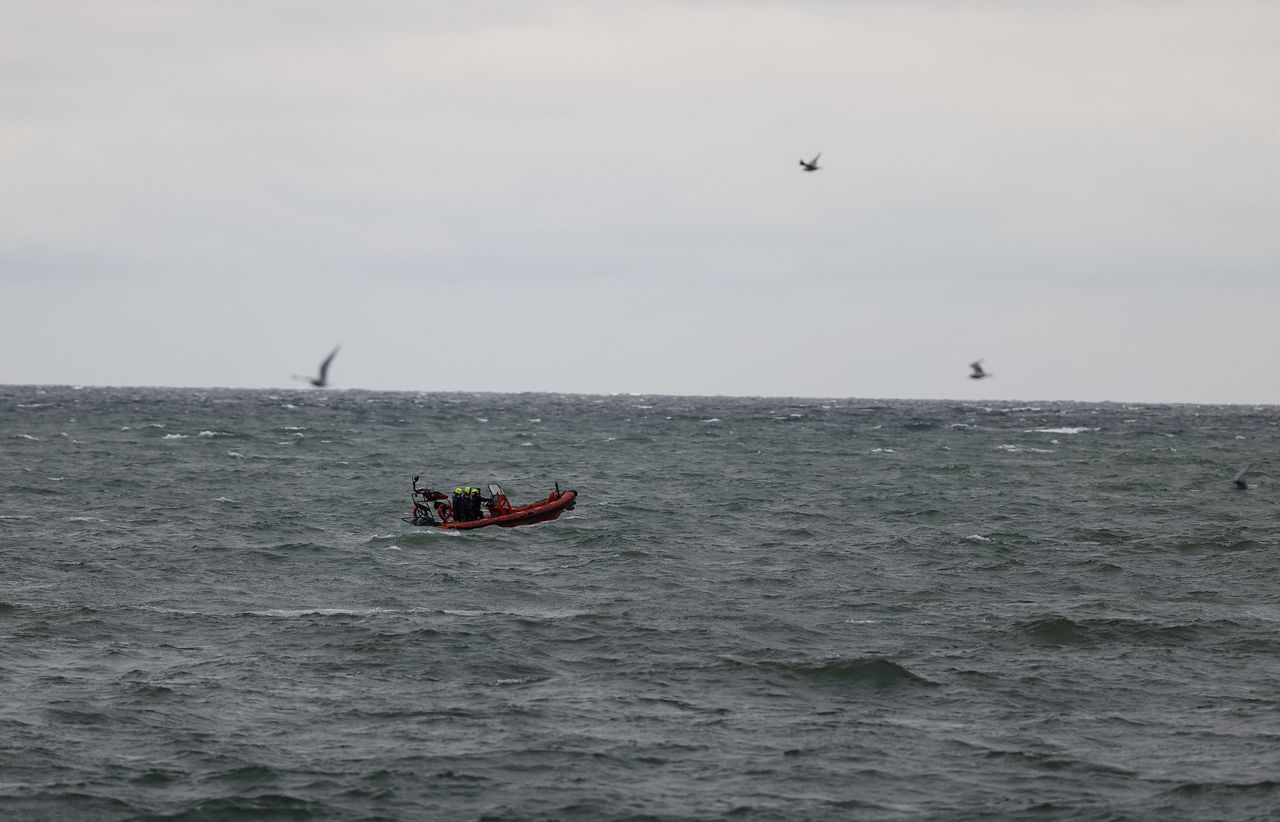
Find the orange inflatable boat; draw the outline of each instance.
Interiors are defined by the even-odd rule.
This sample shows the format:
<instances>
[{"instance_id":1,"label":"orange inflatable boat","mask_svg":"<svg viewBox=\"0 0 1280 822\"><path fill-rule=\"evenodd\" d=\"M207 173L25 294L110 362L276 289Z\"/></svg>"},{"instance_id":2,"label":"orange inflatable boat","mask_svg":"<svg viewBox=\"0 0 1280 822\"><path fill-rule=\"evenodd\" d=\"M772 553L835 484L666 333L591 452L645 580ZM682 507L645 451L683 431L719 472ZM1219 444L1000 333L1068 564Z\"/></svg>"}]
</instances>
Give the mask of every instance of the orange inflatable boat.
<instances>
[{"instance_id":1,"label":"orange inflatable boat","mask_svg":"<svg viewBox=\"0 0 1280 822\"><path fill-rule=\"evenodd\" d=\"M499 485L489 484L490 497L483 498L478 517L462 518L455 514L449 495L439 491L418 488L415 476L413 491L413 510L410 517L401 517L404 522L417 526L427 526L449 530L467 530L491 526L514 527L556 520L562 513L575 507L577 492L572 489L561 491L558 484L545 498L519 506L512 506Z\"/></svg>"}]
</instances>

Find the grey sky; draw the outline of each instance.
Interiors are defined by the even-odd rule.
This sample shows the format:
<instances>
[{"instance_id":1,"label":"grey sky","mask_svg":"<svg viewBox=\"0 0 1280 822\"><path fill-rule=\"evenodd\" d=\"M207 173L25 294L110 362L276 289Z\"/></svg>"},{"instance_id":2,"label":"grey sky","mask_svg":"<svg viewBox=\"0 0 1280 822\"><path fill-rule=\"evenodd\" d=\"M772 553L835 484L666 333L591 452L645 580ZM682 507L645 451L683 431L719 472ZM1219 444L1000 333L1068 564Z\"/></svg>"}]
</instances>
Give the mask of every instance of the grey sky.
<instances>
[{"instance_id":1,"label":"grey sky","mask_svg":"<svg viewBox=\"0 0 1280 822\"><path fill-rule=\"evenodd\" d=\"M1274 97L1280 85L1280 6L1255 2L793 2L187 3L118 1L109 4L0 2L0 383L282 386L343 342L330 376L335 387L1227 402L1280 402L1280 357L1269 333L1280 299L1280 119ZM967 362L985 356L995 379L967 381ZM823 151L822 171L803 175L796 160ZM471 345L477 354L464 369L447 352Z\"/></svg>"}]
</instances>

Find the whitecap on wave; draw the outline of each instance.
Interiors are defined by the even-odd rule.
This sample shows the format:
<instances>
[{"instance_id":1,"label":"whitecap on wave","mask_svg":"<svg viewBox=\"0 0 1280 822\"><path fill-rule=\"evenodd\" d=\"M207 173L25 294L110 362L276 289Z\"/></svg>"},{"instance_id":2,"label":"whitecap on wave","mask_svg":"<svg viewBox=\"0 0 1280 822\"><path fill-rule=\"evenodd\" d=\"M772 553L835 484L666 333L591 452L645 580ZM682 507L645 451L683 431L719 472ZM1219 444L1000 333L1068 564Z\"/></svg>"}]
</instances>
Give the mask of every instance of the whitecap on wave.
<instances>
[{"instance_id":1,"label":"whitecap on wave","mask_svg":"<svg viewBox=\"0 0 1280 822\"><path fill-rule=\"evenodd\" d=\"M247 611L243 613L248 615L287 618L293 618L305 616L368 616L383 613L385 609L377 608L305 608L303 609L270 609L259 611Z\"/></svg>"},{"instance_id":2,"label":"whitecap on wave","mask_svg":"<svg viewBox=\"0 0 1280 822\"><path fill-rule=\"evenodd\" d=\"M168 440L172 440L189 438L188 435L178 434L166 434L162 439Z\"/></svg>"},{"instance_id":3,"label":"whitecap on wave","mask_svg":"<svg viewBox=\"0 0 1280 822\"><path fill-rule=\"evenodd\" d=\"M1028 433L1077 434L1084 432L1097 431L1101 429L1094 427L1088 427L1081 426L1077 427L1069 427L1051 428L1033 429L1027 432Z\"/></svg>"}]
</instances>

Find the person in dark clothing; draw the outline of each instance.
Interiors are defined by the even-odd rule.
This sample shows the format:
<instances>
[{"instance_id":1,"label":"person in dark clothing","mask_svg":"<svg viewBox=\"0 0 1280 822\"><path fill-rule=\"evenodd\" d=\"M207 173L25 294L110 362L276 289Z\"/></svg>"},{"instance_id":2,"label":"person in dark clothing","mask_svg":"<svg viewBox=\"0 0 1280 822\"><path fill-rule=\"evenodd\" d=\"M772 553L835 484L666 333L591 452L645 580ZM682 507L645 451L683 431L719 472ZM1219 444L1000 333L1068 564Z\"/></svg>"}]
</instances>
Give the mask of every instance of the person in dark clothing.
<instances>
[{"instance_id":1,"label":"person in dark clothing","mask_svg":"<svg viewBox=\"0 0 1280 822\"><path fill-rule=\"evenodd\" d=\"M471 510L473 511L475 520L483 517L483 512L482 503L491 501L481 496L480 488L472 487L470 498Z\"/></svg>"},{"instance_id":2,"label":"person in dark clothing","mask_svg":"<svg viewBox=\"0 0 1280 822\"><path fill-rule=\"evenodd\" d=\"M460 487L455 487L454 492L451 498L451 506L453 510L453 517L455 521L461 522L467 520L466 513L466 507L467 503L463 495L463 489Z\"/></svg>"}]
</instances>

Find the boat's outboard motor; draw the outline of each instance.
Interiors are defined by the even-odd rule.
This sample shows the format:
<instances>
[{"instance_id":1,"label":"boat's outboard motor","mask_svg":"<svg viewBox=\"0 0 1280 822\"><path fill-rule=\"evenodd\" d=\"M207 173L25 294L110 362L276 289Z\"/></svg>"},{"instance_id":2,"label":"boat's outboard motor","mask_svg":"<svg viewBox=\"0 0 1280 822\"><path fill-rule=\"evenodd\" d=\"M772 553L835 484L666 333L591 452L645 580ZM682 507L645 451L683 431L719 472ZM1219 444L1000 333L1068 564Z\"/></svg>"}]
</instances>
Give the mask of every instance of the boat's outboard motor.
<instances>
[{"instance_id":1,"label":"boat's outboard motor","mask_svg":"<svg viewBox=\"0 0 1280 822\"><path fill-rule=\"evenodd\" d=\"M405 520L414 526L435 525L436 522L429 503L435 493L429 488L419 489L417 483L420 477L416 475L413 479L411 499L412 503L411 517ZM417 498L422 496L422 502Z\"/></svg>"}]
</instances>

